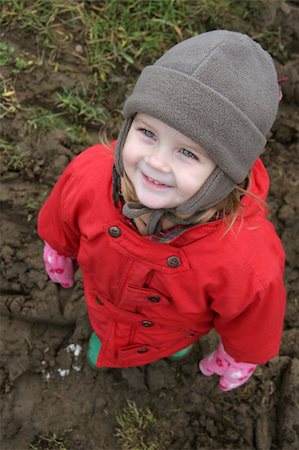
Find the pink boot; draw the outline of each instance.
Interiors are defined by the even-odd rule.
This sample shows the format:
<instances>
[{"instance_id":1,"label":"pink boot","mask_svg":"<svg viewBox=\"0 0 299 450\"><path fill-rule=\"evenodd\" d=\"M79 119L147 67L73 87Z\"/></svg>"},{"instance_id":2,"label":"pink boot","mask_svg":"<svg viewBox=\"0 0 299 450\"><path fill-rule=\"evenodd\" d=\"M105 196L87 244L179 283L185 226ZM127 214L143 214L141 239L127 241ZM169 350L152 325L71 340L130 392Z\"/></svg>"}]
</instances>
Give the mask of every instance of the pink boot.
<instances>
[{"instance_id":1,"label":"pink boot","mask_svg":"<svg viewBox=\"0 0 299 450\"><path fill-rule=\"evenodd\" d=\"M199 366L202 373L207 376L214 374L220 375L220 389L224 391L228 391L238 387L245 383L250 377L254 371L257 365L250 363L237 362L225 352L222 343L220 343L218 349L200 361Z\"/></svg>"}]
</instances>

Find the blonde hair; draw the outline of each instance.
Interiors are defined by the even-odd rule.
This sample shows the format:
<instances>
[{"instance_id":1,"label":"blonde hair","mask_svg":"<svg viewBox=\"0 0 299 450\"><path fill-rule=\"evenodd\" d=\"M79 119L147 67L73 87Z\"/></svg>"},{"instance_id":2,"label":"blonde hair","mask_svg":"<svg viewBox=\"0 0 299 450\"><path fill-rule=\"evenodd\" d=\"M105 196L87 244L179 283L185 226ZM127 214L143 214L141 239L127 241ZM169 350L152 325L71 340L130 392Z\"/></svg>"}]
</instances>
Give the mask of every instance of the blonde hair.
<instances>
[{"instance_id":1,"label":"blonde hair","mask_svg":"<svg viewBox=\"0 0 299 450\"><path fill-rule=\"evenodd\" d=\"M112 137L110 137L110 133L107 128L103 128L98 132L99 142L108 149L114 152L115 149L114 148L112 145Z\"/></svg>"},{"instance_id":2,"label":"blonde hair","mask_svg":"<svg viewBox=\"0 0 299 450\"><path fill-rule=\"evenodd\" d=\"M199 218L194 221L194 224L201 224L209 222L214 216L221 218L226 222L227 226L225 234L232 228L237 219L242 219L242 211L244 206L241 202L242 198L247 195L255 199L263 209L268 210L268 207L265 201L258 196L250 192L249 193L251 182L251 171L241 185L237 185L230 194L214 206L205 211ZM123 197L126 201L139 202L134 187L125 172L121 179L121 189Z\"/></svg>"}]
</instances>

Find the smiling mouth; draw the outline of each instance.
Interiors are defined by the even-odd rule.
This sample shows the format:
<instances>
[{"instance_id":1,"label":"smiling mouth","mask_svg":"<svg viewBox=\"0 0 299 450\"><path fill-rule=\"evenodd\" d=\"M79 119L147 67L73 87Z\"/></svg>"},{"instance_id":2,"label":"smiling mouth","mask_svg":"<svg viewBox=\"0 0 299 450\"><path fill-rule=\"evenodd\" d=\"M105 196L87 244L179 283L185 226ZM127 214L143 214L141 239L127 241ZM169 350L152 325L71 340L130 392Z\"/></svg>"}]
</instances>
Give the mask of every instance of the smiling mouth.
<instances>
[{"instance_id":1,"label":"smiling mouth","mask_svg":"<svg viewBox=\"0 0 299 450\"><path fill-rule=\"evenodd\" d=\"M151 178L152 177L146 176L144 173L143 175L144 179L149 183L152 185L154 185L161 188L169 188L172 186L167 185L156 180Z\"/></svg>"},{"instance_id":2,"label":"smiling mouth","mask_svg":"<svg viewBox=\"0 0 299 450\"><path fill-rule=\"evenodd\" d=\"M158 182L158 181L153 179L149 177L145 177L149 179L148 180L154 183L155 184L160 185L164 185L165 187L165 184L163 183Z\"/></svg>"}]
</instances>

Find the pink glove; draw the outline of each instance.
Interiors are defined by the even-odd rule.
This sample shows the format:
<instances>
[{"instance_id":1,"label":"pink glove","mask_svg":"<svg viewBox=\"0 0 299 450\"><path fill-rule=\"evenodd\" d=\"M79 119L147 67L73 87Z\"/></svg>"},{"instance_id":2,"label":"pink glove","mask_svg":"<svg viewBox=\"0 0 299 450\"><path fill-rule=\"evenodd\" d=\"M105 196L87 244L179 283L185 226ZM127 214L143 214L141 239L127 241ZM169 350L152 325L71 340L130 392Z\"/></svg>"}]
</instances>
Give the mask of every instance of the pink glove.
<instances>
[{"instance_id":1,"label":"pink glove","mask_svg":"<svg viewBox=\"0 0 299 450\"><path fill-rule=\"evenodd\" d=\"M74 282L74 271L73 262L74 258L58 254L55 250L51 248L47 242L45 243L43 258L46 270L49 277L52 281L56 283L60 283L63 288L69 288L73 286Z\"/></svg>"},{"instance_id":2,"label":"pink glove","mask_svg":"<svg viewBox=\"0 0 299 450\"><path fill-rule=\"evenodd\" d=\"M253 373L257 365L250 363L237 362L225 352L222 343L219 343L218 349L200 361L199 366L202 373L207 376L214 374L220 375L220 389L224 391L228 391L239 387L247 381Z\"/></svg>"}]
</instances>

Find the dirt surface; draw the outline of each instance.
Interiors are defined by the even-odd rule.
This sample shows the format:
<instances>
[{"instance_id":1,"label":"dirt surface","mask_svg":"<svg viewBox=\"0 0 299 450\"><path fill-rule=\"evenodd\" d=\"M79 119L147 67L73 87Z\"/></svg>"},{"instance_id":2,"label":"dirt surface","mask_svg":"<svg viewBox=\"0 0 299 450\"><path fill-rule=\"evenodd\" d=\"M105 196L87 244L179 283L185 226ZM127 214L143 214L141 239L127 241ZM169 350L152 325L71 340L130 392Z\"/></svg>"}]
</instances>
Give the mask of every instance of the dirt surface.
<instances>
[{"instance_id":1,"label":"dirt surface","mask_svg":"<svg viewBox=\"0 0 299 450\"><path fill-rule=\"evenodd\" d=\"M84 148L70 142L64 130L27 133L25 125L26 115L22 110L4 118L2 131L12 144L21 143L26 152L20 163L12 163L7 152L3 153L1 168L3 182L1 190L1 270L2 284L1 307L1 427L1 450L49 449L86 450L134 448L153 449L295 449L299 449L299 340L298 336L299 310L298 181L298 104L299 100L298 73L298 35L296 29L299 15L298 2L290 2L282 9L265 18L285 30L284 41L289 54L287 62L283 65L277 61L280 75L289 77L288 83L284 85L284 97L277 120L269 138L269 150L263 158L269 171L272 182L269 200L271 217L284 244L287 261L285 278L288 294L288 304L280 355L264 366L260 366L250 381L238 390L227 393L219 391L217 377L207 378L198 373L197 361L214 348L215 337L212 333L197 344L188 360L178 363L162 360L144 367L95 371L86 364L85 357L91 329L87 317L79 272L74 289L65 290L48 281L42 262L42 245L35 233L37 210L66 164ZM20 102L44 107L50 105L55 91L62 85L72 88L78 83L79 72L78 59L73 60L74 71L67 76L58 72L49 74L44 68L19 73L15 87ZM129 405L136 405L142 415L148 407L154 417L142 428L142 446L131 446L120 431L121 427L117 417L127 412ZM8 29L4 31L4 40L20 51L25 50L36 56L36 46L29 32ZM91 127L90 136L97 142L96 134Z\"/></svg>"}]
</instances>

